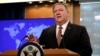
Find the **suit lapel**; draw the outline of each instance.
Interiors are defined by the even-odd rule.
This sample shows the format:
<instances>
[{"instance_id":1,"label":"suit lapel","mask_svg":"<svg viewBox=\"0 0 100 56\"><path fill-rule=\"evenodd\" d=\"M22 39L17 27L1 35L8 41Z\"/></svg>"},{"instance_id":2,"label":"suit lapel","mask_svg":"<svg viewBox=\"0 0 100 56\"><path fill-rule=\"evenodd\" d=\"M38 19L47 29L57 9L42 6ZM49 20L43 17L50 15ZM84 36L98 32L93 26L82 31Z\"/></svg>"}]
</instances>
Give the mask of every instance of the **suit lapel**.
<instances>
[{"instance_id":1,"label":"suit lapel","mask_svg":"<svg viewBox=\"0 0 100 56\"><path fill-rule=\"evenodd\" d=\"M69 22L64 34L63 37L62 42L61 40L60 48L63 48L61 47L65 48L65 44L63 42L64 40L63 39L66 37L68 37L68 33L70 32L71 28L71 23Z\"/></svg>"},{"instance_id":2,"label":"suit lapel","mask_svg":"<svg viewBox=\"0 0 100 56\"><path fill-rule=\"evenodd\" d=\"M69 22L67 27L63 36L68 36L69 31L70 33L71 27L71 23Z\"/></svg>"},{"instance_id":3,"label":"suit lapel","mask_svg":"<svg viewBox=\"0 0 100 56\"><path fill-rule=\"evenodd\" d=\"M56 35L56 24L53 28L52 32L54 37L53 36L53 40L56 46L58 46Z\"/></svg>"}]
</instances>

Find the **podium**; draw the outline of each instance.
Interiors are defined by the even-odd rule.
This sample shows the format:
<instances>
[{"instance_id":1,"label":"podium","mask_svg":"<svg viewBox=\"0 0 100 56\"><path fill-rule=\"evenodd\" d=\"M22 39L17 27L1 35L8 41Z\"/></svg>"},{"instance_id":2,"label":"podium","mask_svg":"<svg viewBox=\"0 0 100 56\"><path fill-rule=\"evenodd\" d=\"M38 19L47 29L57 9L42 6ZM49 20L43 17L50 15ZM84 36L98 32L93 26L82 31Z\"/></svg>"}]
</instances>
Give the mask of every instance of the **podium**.
<instances>
[{"instance_id":1,"label":"podium","mask_svg":"<svg viewBox=\"0 0 100 56\"><path fill-rule=\"evenodd\" d=\"M67 49L45 49L44 52L45 56L80 56L80 55Z\"/></svg>"},{"instance_id":2,"label":"podium","mask_svg":"<svg viewBox=\"0 0 100 56\"><path fill-rule=\"evenodd\" d=\"M74 52L67 49L44 49L44 56L80 56L80 55ZM18 50L9 50L5 52L0 54L0 56L17 56L17 54Z\"/></svg>"}]
</instances>

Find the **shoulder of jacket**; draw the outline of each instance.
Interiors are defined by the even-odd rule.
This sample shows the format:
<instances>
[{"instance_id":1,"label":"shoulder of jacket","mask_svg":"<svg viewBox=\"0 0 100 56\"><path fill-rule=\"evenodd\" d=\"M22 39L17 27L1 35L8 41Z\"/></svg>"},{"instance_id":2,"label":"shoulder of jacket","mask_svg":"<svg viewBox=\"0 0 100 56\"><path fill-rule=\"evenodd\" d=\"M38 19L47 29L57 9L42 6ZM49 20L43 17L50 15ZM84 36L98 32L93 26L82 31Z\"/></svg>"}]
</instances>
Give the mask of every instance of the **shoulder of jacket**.
<instances>
[{"instance_id":1,"label":"shoulder of jacket","mask_svg":"<svg viewBox=\"0 0 100 56\"><path fill-rule=\"evenodd\" d=\"M43 29L46 30L52 30L57 26L54 25L52 26L51 26L47 28Z\"/></svg>"},{"instance_id":2,"label":"shoulder of jacket","mask_svg":"<svg viewBox=\"0 0 100 56\"><path fill-rule=\"evenodd\" d=\"M86 27L82 25L72 24L71 25L71 26L80 28L84 28Z\"/></svg>"}]
</instances>

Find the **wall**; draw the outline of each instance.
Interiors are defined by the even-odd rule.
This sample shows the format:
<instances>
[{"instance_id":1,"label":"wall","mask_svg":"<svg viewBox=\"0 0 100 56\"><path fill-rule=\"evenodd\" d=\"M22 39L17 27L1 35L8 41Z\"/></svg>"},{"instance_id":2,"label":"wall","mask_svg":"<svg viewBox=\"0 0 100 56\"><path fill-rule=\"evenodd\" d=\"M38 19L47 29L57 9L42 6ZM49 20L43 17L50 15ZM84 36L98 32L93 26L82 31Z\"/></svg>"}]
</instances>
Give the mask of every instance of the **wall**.
<instances>
[{"instance_id":1,"label":"wall","mask_svg":"<svg viewBox=\"0 0 100 56\"><path fill-rule=\"evenodd\" d=\"M26 19L31 18L46 18L53 17L52 10L52 5L44 4L40 4L42 5L31 5L26 7L25 12L25 17Z\"/></svg>"},{"instance_id":2,"label":"wall","mask_svg":"<svg viewBox=\"0 0 100 56\"><path fill-rule=\"evenodd\" d=\"M32 4L34 5L27 6L25 10L25 17L26 19L33 18L50 18L48 17L52 18L53 17L52 8L53 4L39 4L41 5L37 4L38 5L34 4L36 5ZM80 9L79 2L74 2L76 3L68 3L68 12L69 10L68 14L69 13L68 17L71 22L76 24L80 24L79 20L80 18Z\"/></svg>"}]
</instances>

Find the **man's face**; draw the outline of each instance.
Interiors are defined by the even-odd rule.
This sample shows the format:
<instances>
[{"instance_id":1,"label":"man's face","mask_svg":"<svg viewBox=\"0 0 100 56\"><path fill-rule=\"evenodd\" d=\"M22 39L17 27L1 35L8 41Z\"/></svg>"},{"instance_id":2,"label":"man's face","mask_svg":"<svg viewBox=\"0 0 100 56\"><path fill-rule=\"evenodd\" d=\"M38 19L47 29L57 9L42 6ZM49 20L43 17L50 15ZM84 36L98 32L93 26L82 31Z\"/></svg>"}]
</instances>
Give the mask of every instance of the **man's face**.
<instances>
[{"instance_id":1,"label":"man's face","mask_svg":"<svg viewBox=\"0 0 100 56\"><path fill-rule=\"evenodd\" d=\"M61 4L57 4L57 6L56 4L53 11L55 19L57 23L62 23L63 21L63 23L67 21L67 12L66 8L62 5Z\"/></svg>"}]
</instances>

